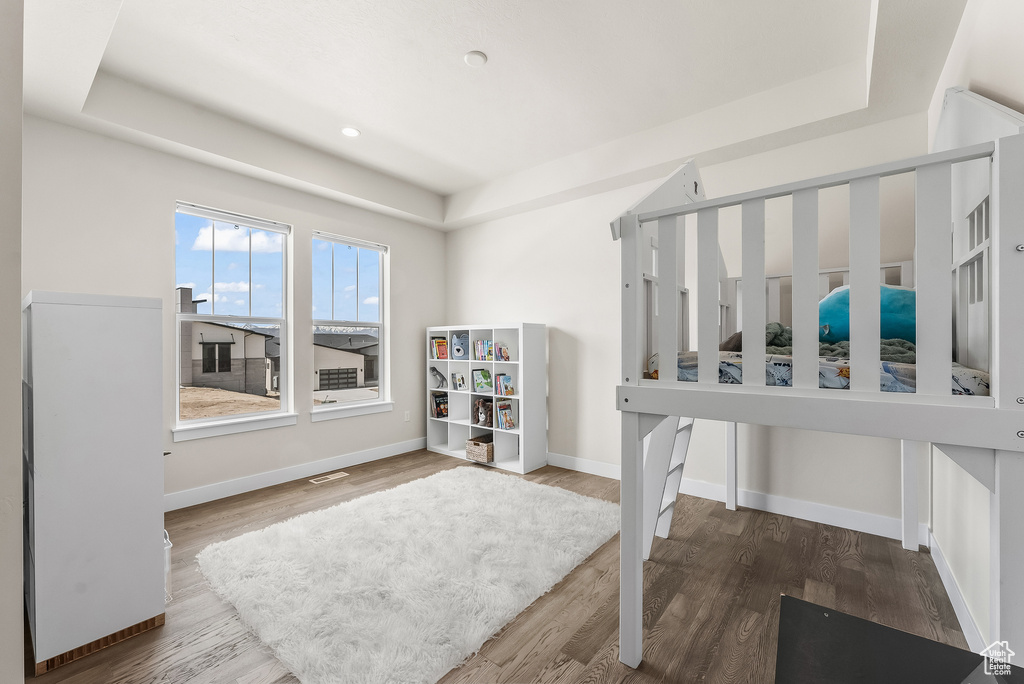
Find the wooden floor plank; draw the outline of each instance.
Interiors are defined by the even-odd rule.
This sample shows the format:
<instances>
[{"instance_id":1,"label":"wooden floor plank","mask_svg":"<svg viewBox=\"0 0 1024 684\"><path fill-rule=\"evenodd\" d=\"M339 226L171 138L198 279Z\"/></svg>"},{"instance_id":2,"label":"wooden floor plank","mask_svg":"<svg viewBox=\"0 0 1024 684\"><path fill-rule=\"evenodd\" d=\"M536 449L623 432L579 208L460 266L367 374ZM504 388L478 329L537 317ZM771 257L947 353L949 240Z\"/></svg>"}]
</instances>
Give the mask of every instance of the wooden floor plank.
<instances>
[{"instance_id":1,"label":"wooden floor plank","mask_svg":"<svg viewBox=\"0 0 1024 684\"><path fill-rule=\"evenodd\" d=\"M728 511L721 502L679 495L668 538L653 542L651 560L644 563L644 659L638 670L627 668L618 661L618 537L614 538L505 627L473 656L442 679L443 684L495 684L503 682L606 684L673 684L683 682L772 682L774 675L780 594L784 592L899 628L912 627L941 642L967 646L929 554L902 551L899 542L750 509ZM482 467L422 450L345 469L349 476L318 486L304 479L168 513L164 521L173 542L172 593L165 625L27 682L35 684L143 684L159 683L298 684L296 680L239 621L232 607L213 594L196 568L195 555L209 544L313 510L323 508L454 467ZM619 501L618 481L547 466L522 478L615 502Z\"/></svg>"}]
</instances>

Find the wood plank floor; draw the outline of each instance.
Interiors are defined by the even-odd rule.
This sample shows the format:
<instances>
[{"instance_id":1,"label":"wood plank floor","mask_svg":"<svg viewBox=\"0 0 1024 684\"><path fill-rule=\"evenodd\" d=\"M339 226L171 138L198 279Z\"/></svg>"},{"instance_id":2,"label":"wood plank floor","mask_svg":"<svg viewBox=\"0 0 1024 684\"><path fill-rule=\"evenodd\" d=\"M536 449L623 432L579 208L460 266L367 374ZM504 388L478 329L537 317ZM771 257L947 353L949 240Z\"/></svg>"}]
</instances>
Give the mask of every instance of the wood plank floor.
<instances>
[{"instance_id":1,"label":"wood plank floor","mask_svg":"<svg viewBox=\"0 0 1024 684\"><path fill-rule=\"evenodd\" d=\"M727 511L721 503L680 495L670 538L655 540L651 561L644 564L644 663L635 671L618 663L618 537L611 540L485 644L475 656L440 680L445 684L531 683L535 682L602 683L773 682L780 593L785 593L965 649L967 645L929 554L903 551L900 542L753 510ZM195 555L206 545L301 514L455 467L481 467L423 450L346 469L350 476L317 486L304 479L166 514L165 523L173 544L172 602L167 605L167 625L26 682L50 683L293 684L297 682L240 624L233 609L211 592L195 566ZM547 466L523 477L611 501L618 501L618 481Z\"/></svg>"}]
</instances>

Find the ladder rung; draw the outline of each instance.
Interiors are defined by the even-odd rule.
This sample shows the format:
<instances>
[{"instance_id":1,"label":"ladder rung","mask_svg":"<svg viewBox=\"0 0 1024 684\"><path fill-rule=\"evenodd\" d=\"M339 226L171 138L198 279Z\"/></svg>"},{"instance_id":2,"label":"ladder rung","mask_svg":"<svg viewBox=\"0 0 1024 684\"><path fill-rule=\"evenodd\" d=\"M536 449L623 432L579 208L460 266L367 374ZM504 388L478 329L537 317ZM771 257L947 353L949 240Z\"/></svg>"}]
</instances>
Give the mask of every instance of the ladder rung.
<instances>
[{"instance_id":1,"label":"ladder rung","mask_svg":"<svg viewBox=\"0 0 1024 684\"><path fill-rule=\"evenodd\" d=\"M667 510L675 506L676 500L675 496L669 496L668 493L662 503L660 509L659 516L663 514Z\"/></svg>"}]
</instances>

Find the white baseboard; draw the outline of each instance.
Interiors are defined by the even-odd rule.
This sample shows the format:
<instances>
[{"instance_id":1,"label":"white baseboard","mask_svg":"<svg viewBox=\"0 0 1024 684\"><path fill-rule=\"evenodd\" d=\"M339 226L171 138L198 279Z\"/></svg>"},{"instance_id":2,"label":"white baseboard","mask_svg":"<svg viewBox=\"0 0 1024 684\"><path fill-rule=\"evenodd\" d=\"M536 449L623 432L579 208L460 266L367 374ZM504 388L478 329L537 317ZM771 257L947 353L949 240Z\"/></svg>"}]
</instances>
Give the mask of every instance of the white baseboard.
<instances>
[{"instance_id":1,"label":"white baseboard","mask_svg":"<svg viewBox=\"0 0 1024 684\"><path fill-rule=\"evenodd\" d=\"M900 519L822 504L746 490L738 490L737 495L738 505L742 506L895 539L902 539L902 523ZM553 453L548 453L549 465L620 480L620 465ZM725 485L690 479L683 477L680 486L680 493L725 502ZM919 527L919 543L926 546L930 545L930 533L926 524L921 523Z\"/></svg>"},{"instance_id":2,"label":"white baseboard","mask_svg":"<svg viewBox=\"0 0 1024 684\"><path fill-rule=\"evenodd\" d=\"M902 539L902 523L901 519L823 504L740 489L737 493L737 505L824 524L895 539ZM680 493L725 502L725 485L683 478L680 485ZM927 546L930 542L930 533L926 523L919 523L919 544Z\"/></svg>"},{"instance_id":3,"label":"white baseboard","mask_svg":"<svg viewBox=\"0 0 1024 684\"><path fill-rule=\"evenodd\" d=\"M547 463L550 465L576 471L600 476L618 480L621 472L620 465L549 452L547 456Z\"/></svg>"},{"instance_id":4,"label":"white baseboard","mask_svg":"<svg viewBox=\"0 0 1024 684\"><path fill-rule=\"evenodd\" d=\"M936 568L951 603L969 647L974 653L979 653L986 648L980 629L967 606L966 600L945 558L938 541L930 534L930 550Z\"/></svg>"},{"instance_id":5,"label":"white baseboard","mask_svg":"<svg viewBox=\"0 0 1024 684\"><path fill-rule=\"evenodd\" d=\"M179 509L278 484L392 456L425 448L426 437L388 445L311 462L181 491L164 494L164 508L165 512Z\"/></svg>"}]
</instances>

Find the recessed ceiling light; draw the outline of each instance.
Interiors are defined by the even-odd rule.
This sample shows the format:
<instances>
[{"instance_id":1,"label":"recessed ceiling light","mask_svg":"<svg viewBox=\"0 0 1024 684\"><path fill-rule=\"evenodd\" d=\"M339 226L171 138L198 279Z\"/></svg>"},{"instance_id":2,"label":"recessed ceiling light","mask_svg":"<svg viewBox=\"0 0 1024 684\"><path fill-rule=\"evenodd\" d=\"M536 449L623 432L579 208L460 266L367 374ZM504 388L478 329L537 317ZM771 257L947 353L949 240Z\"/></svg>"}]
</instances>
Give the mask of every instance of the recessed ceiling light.
<instances>
[{"instance_id":1,"label":"recessed ceiling light","mask_svg":"<svg viewBox=\"0 0 1024 684\"><path fill-rule=\"evenodd\" d=\"M469 51L464 57L465 62L469 65L475 67L483 66L487 62L488 58L486 54L480 51Z\"/></svg>"},{"instance_id":2,"label":"recessed ceiling light","mask_svg":"<svg viewBox=\"0 0 1024 684\"><path fill-rule=\"evenodd\" d=\"M350 137L356 137L360 135L360 131L358 129L351 127L346 127L342 129L343 135Z\"/></svg>"}]
</instances>

